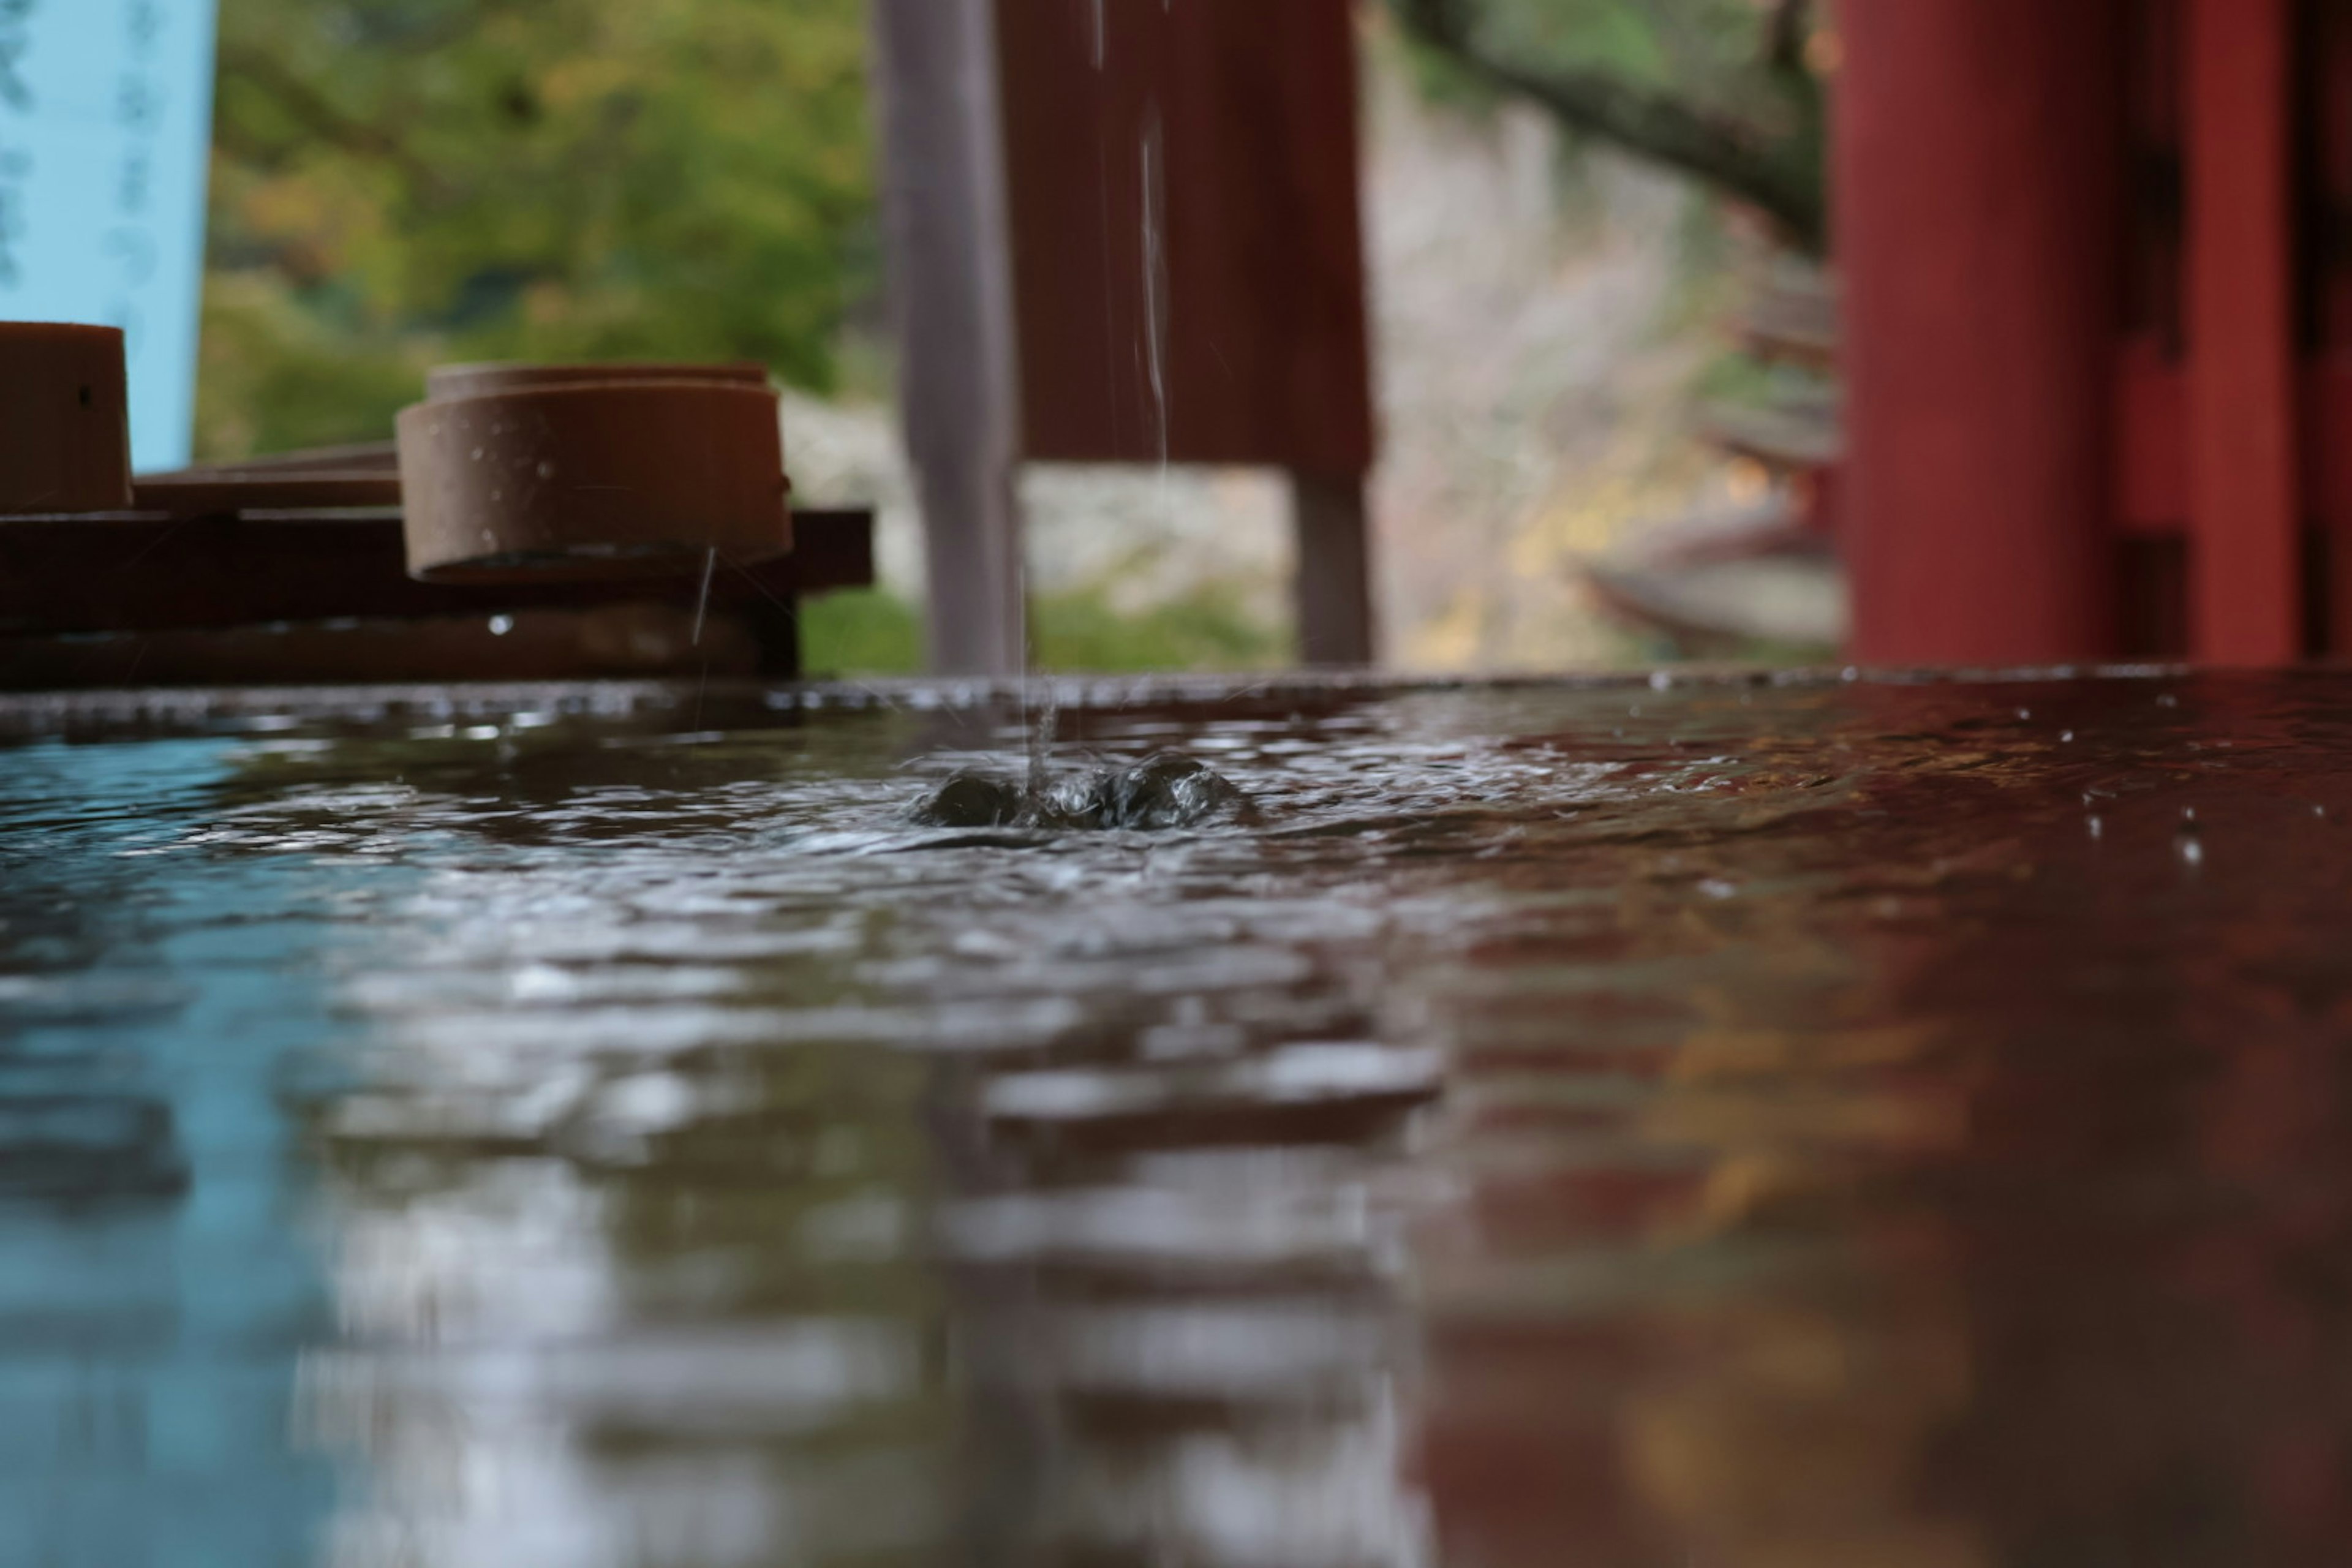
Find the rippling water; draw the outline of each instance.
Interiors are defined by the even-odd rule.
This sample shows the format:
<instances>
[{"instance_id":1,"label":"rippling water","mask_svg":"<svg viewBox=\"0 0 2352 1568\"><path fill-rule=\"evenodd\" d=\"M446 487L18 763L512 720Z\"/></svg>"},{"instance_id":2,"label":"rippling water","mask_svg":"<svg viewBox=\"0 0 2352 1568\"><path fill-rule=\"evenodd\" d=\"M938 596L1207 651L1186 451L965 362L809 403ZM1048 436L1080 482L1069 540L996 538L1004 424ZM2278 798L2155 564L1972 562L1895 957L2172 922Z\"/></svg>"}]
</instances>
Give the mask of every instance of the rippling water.
<instances>
[{"instance_id":1,"label":"rippling water","mask_svg":"<svg viewBox=\"0 0 2352 1568\"><path fill-rule=\"evenodd\" d=\"M1024 769L1020 714L918 689L803 710L746 693L562 692L116 718L20 708L0 749L0 1564L1213 1564L1246 1568L2316 1564L2352 1557L2352 679L2313 678L1185 689L1064 706L1058 767L1189 752L1254 797L1254 821L1159 833L916 828L908 805L956 768Z\"/></svg>"}]
</instances>

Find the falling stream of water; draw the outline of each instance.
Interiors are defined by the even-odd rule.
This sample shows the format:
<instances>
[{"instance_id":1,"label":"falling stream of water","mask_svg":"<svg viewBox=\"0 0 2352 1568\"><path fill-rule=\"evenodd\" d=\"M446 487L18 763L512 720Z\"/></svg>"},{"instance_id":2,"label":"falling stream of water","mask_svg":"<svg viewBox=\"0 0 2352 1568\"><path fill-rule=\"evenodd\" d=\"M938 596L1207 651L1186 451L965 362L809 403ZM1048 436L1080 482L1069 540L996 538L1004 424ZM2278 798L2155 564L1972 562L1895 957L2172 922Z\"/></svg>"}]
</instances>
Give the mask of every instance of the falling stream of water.
<instances>
[{"instance_id":1,"label":"falling stream of water","mask_svg":"<svg viewBox=\"0 0 2352 1568\"><path fill-rule=\"evenodd\" d=\"M1141 347L1163 489L1169 458L1169 388L1166 364L1170 312L1165 241L1165 179L1161 121L1157 103L1148 105L1139 137L1141 295L1143 310Z\"/></svg>"},{"instance_id":2,"label":"falling stream of water","mask_svg":"<svg viewBox=\"0 0 2352 1568\"><path fill-rule=\"evenodd\" d=\"M699 647L709 607L710 592L719 561L719 550L715 544L708 548L697 597L691 640L692 646Z\"/></svg>"}]
</instances>

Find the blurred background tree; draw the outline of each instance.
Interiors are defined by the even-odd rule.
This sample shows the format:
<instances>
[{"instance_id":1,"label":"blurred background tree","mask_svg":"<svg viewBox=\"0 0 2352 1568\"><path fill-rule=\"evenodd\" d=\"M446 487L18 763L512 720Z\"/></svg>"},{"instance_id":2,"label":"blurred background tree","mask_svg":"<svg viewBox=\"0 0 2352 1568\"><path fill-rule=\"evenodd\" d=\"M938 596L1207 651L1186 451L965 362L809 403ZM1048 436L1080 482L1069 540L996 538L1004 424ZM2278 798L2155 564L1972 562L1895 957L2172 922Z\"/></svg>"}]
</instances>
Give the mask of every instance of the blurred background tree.
<instances>
[{"instance_id":1,"label":"blurred background tree","mask_svg":"<svg viewBox=\"0 0 2352 1568\"><path fill-rule=\"evenodd\" d=\"M223 0L197 452L207 459L383 437L431 363L478 358L750 358L834 406L883 473L898 462L878 326L879 271L864 0ZM1508 322L1480 337L1479 285L1451 246L1413 260L1411 216L1489 153L1448 142L1438 122L1486 123L1507 100L1537 105L1561 129L1559 192L1572 207L1587 151L1622 151L1689 180L1688 221L1673 237L1622 236L1648 276L1677 279L1650 337L1696 338L1728 270L1716 237L1727 197L1801 252L1819 247L1823 226L1818 14L1809 0L1385 0L1367 6L1370 176L1400 223L1376 220L1373 268L1462 270L1463 289L1417 290L1404 276L1375 276L1373 296L1391 302L1379 356L1393 384L1448 385L1456 364L1518 353L1559 365L1558 376L1530 375L1528 418L1504 430L1483 395L1435 425L1408 417L1391 430L1392 462L1432 429L1421 467L1458 479L1399 513L1399 526L1452 559L1505 560L1493 541L1543 517L1648 504L1491 485L1480 462L1507 446L1512 473L1559 472L1552 490L1593 467L1577 432L1622 425L1645 345L1590 346L1608 332L1533 338ZM1139 560L1072 577L1058 545L1042 545L1033 619L1042 664L1098 668L1265 665L1284 657L1277 515L1252 514L1138 544ZM919 660L913 581L812 605L807 640L817 668L899 670ZM1164 489L1123 511L1102 487L1032 509L1045 539L1058 505L1075 530L1213 510L1206 479L1178 507ZM1563 301L1552 315L1577 321L1577 269L1537 258L1555 238L1517 231L1532 272L1509 287ZM1552 566L1520 620L1591 618ZM1409 599L1391 618L1395 648L1426 647L1430 605ZM833 479L828 499L870 499L863 471ZM1462 657L1489 660L1524 657L1508 641ZM901 504L885 521L901 540L912 530ZM1379 113L1400 97L1434 115Z\"/></svg>"},{"instance_id":2,"label":"blurred background tree","mask_svg":"<svg viewBox=\"0 0 2352 1568\"><path fill-rule=\"evenodd\" d=\"M466 358L757 359L795 384L822 392L835 384L842 323L874 296L877 271L862 0L223 0L198 451L208 458L388 435L392 412L418 395L426 364Z\"/></svg>"},{"instance_id":3,"label":"blurred background tree","mask_svg":"<svg viewBox=\"0 0 2352 1568\"><path fill-rule=\"evenodd\" d=\"M1438 85L1519 98L1550 113L1576 138L1600 142L1666 168L1762 215L1794 249L1818 256L1827 236L1823 104L1814 0L1390 0L1391 9Z\"/></svg>"},{"instance_id":4,"label":"blurred background tree","mask_svg":"<svg viewBox=\"0 0 2352 1568\"><path fill-rule=\"evenodd\" d=\"M877 271L862 0L223 0L199 451L210 458L380 436L431 361L482 357L740 357L762 361L796 385L821 392L835 386L843 322L875 299ZM1519 96L1548 110L1576 134L1654 160L1766 215L1798 248L1817 249L1823 236L1821 118L1810 0L1389 0L1435 90Z\"/></svg>"}]
</instances>

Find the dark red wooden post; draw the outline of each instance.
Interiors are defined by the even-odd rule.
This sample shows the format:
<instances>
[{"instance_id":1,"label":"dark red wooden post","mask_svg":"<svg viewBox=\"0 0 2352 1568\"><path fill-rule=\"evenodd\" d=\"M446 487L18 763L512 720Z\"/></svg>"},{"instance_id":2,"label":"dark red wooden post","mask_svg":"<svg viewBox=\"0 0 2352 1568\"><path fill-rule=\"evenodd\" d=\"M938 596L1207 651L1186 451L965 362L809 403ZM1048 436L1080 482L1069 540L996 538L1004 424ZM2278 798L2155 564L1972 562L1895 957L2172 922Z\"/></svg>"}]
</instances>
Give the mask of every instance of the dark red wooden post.
<instances>
[{"instance_id":1,"label":"dark red wooden post","mask_svg":"<svg viewBox=\"0 0 2352 1568\"><path fill-rule=\"evenodd\" d=\"M1040 461L1253 465L1291 472L1299 550L1298 607L1302 656L1311 663L1364 663L1373 653L1363 481L1374 454L1358 152L1357 54L1353 0L996 0L1025 458Z\"/></svg>"},{"instance_id":2,"label":"dark red wooden post","mask_svg":"<svg viewBox=\"0 0 2352 1568\"><path fill-rule=\"evenodd\" d=\"M2189 0L2187 68L2190 616L2194 654L2203 659L2240 665L2295 660L2305 652L2293 286L2291 0Z\"/></svg>"},{"instance_id":3,"label":"dark red wooden post","mask_svg":"<svg viewBox=\"0 0 2352 1568\"><path fill-rule=\"evenodd\" d=\"M2121 152L2120 11L2113 0L1844 0L1835 161L1851 449L1847 492L1856 657L1885 663L2017 662L2095 657L2112 650L2114 552L2109 518Z\"/></svg>"}]
</instances>

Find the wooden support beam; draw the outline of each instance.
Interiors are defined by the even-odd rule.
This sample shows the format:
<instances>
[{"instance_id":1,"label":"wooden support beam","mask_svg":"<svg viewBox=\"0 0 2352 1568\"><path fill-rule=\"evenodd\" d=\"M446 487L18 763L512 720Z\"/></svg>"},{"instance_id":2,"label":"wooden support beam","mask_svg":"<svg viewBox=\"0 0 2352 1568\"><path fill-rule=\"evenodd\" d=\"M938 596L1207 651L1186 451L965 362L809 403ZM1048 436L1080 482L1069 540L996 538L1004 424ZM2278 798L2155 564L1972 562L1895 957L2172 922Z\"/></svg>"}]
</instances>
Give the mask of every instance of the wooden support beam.
<instances>
[{"instance_id":1,"label":"wooden support beam","mask_svg":"<svg viewBox=\"0 0 2352 1568\"><path fill-rule=\"evenodd\" d=\"M930 665L940 673L1005 676L1025 668L1021 530L1015 480L1022 448L1018 368L993 0L876 0L871 12L885 160L884 205L899 357L902 415L918 482L928 545Z\"/></svg>"},{"instance_id":2,"label":"wooden support beam","mask_svg":"<svg viewBox=\"0 0 2352 1568\"><path fill-rule=\"evenodd\" d=\"M63 517L0 517L0 634L50 635L175 630L349 619L415 619L647 602L694 605L700 595L699 575L466 586L418 582L407 576L402 524L396 512L314 514L274 510L256 515L83 514ZM794 515L795 551L741 569L722 568L711 579L708 607L761 615L805 595L872 584L871 513L864 510L801 510Z\"/></svg>"},{"instance_id":3,"label":"wooden support beam","mask_svg":"<svg viewBox=\"0 0 2352 1568\"><path fill-rule=\"evenodd\" d=\"M1135 0L996 0L1025 454L1036 461L1261 466L1291 474L1299 566L1296 598L1302 658L1312 664L1364 664L1374 655L1363 479L1375 456L1360 186L1357 23L1355 0L1190 0L1169 6Z\"/></svg>"},{"instance_id":4,"label":"wooden support beam","mask_svg":"<svg viewBox=\"0 0 2352 1568\"><path fill-rule=\"evenodd\" d=\"M1371 601L1369 529L1364 481L1360 475L1328 476L1293 471L1291 479L1297 560L1295 597L1300 661L1318 666L1359 666L1371 664L1376 652Z\"/></svg>"},{"instance_id":5,"label":"wooden support beam","mask_svg":"<svg viewBox=\"0 0 2352 1568\"><path fill-rule=\"evenodd\" d=\"M2200 658L2230 664L2276 664L2299 658L2305 652L2294 320L2293 21L2291 0L2189 0L2188 70L2189 518L2193 652Z\"/></svg>"}]
</instances>

